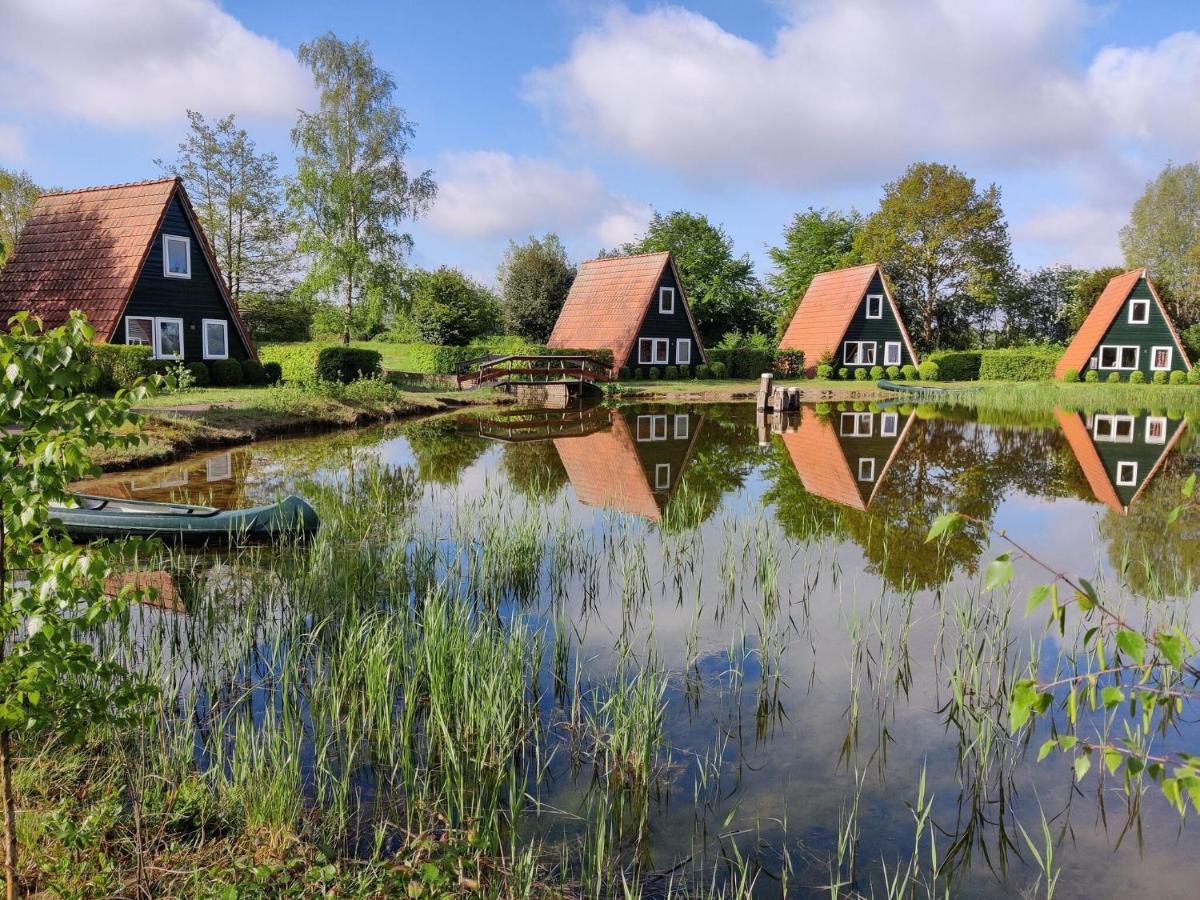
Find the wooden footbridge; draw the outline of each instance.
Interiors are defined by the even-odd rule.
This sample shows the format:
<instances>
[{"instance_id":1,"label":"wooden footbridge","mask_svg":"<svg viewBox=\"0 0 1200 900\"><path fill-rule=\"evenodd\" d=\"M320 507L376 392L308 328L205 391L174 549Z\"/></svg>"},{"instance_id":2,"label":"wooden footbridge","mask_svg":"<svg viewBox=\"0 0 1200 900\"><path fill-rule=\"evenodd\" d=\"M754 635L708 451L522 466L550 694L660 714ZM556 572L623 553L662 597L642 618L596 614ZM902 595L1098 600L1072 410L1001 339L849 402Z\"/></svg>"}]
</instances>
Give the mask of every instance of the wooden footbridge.
<instances>
[{"instance_id":1,"label":"wooden footbridge","mask_svg":"<svg viewBox=\"0 0 1200 900\"><path fill-rule=\"evenodd\" d=\"M495 357L482 357L462 363L456 375L459 389L468 389L492 385L501 386L520 384L555 385L582 385L608 382L611 378L610 368L592 357L585 355L511 355Z\"/></svg>"}]
</instances>

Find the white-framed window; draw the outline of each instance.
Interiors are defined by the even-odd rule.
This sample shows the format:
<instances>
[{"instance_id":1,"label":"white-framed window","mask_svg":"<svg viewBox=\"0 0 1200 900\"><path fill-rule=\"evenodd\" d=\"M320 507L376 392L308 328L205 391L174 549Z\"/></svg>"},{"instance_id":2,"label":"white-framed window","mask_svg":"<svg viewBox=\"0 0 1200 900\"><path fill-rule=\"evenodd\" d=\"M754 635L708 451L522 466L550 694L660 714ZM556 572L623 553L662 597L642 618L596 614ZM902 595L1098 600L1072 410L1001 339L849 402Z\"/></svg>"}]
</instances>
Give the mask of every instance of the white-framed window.
<instances>
[{"instance_id":1,"label":"white-framed window","mask_svg":"<svg viewBox=\"0 0 1200 900\"><path fill-rule=\"evenodd\" d=\"M669 338L639 338L639 364L668 364Z\"/></svg>"},{"instance_id":2,"label":"white-framed window","mask_svg":"<svg viewBox=\"0 0 1200 900\"><path fill-rule=\"evenodd\" d=\"M127 316L125 320L125 337L127 345L142 346L154 346L154 317Z\"/></svg>"},{"instance_id":3,"label":"white-framed window","mask_svg":"<svg viewBox=\"0 0 1200 900\"><path fill-rule=\"evenodd\" d=\"M1147 418L1145 425L1145 442L1152 444L1164 444L1166 440L1167 422L1166 417L1152 416Z\"/></svg>"},{"instance_id":4,"label":"white-framed window","mask_svg":"<svg viewBox=\"0 0 1200 900\"><path fill-rule=\"evenodd\" d=\"M691 347L692 343L690 339L676 339L676 363L680 365L690 365L691 359Z\"/></svg>"},{"instance_id":5,"label":"white-framed window","mask_svg":"<svg viewBox=\"0 0 1200 900\"><path fill-rule=\"evenodd\" d=\"M1119 415L1097 414L1093 420L1093 437L1097 442L1132 443L1134 436L1134 417L1129 415Z\"/></svg>"},{"instance_id":6,"label":"white-framed window","mask_svg":"<svg viewBox=\"0 0 1200 900\"><path fill-rule=\"evenodd\" d=\"M1099 369L1122 370L1132 370L1138 368L1140 359L1140 348L1135 345L1102 345L1099 350L1099 360L1098 365Z\"/></svg>"},{"instance_id":7,"label":"white-framed window","mask_svg":"<svg viewBox=\"0 0 1200 900\"><path fill-rule=\"evenodd\" d=\"M1131 324L1147 324L1149 320L1149 309L1150 301L1147 299L1134 299L1130 301L1129 307L1128 322Z\"/></svg>"},{"instance_id":8,"label":"white-framed window","mask_svg":"<svg viewBox=\"0 0 1200 900\"><path fill-rule=\"evenodd\" d=\"M870 437L873 432L873 416L869 413L846 412L841 414L840 421L840 435L848 437Z\"/></svg>"},{"instance_id":9,"label":"white-framed window","mask_svg":"<svg viewBox=\"0 0 1200 900\"><path fill-rule=\"evenodd\" d=\"M215 457L209 458L206 462L206 478L208 482L227 480L232 477L232 454L227 452Z\"/></svg>"},{"instance_id":10,"label":"white-framed window","mask_svg":"<svg viewBox=\"0 0 1200 900\"><path fill-rule=\"evenodd\" d=\"M655 489L660 490L669 489L671 478L671 467L669 463L660 463L655 465Z\"/></svg>"},{"instance_id":11,"label":"white-framed window","mask_svg":"<svg viewBox=\"0 0 1200 900\"><path fill-rule=\"evenodd\" d=\"M690 417L686 414L676 414L673 420L673 435L676 440L689 438L690 424Z\"/></svg>"},{"instance_id":12,"label":"white-framed window","mask_svg":"<svg viewBox=\"0 0 1200 900\"><path fill-rule=\"evenodd\" d=\"M155 318L155 355L157 359L172 360L178 360L184 357L184 331L183 318Z\"/></svg>"},{"instance_id":13,"label":"white-framed window","mask_svg":"<svg viewBox=\"0 0 1200 900\"><path fill-rule=\"evenodd\" d=\"M1168 371L1171 369L1173 360L1173 347L1169 346L1154 346L1151 350L1151 371Z\"/></svg>"},{"instance_id":14,"label":"white-framed window","mask_svg":"<svg viewBox=\"0 0 1200 900\"><path fill-rule=\"evenodd\" d=\"M637 419L637 442L662 441L667 440L667 415L639 415Z\"/></svg>"},{"instance_id":15,"label":"white-framed window","mask_svg":"<svg viewBox=\"0 0 1200 900\"><path fill-rule=\"evenodd\" d=\"M163 234L163 277L187 279L191 277L190 258L190 238L184 236Z\"/></svg>"},{"instance_id":16,"label":"white-framed window","mask_svg":"<svg viewBox=\"0 0 1200 900\"><path fill-rule=\"evenodd\" d=\"M868 319L882 319L883 295L879 294L871 294L866 296L866 308L865 317Z\"/></svg>"},{"instance_id":17,"label":"white-framed window","mask_svg":"<svg viewBox=\"0 0 1200 900\"><path fill-rule=\"evenodd\" d=\"M1137 462L1127 461L1121 461L1117 463L1116 486L1134 486L1137 482L1138 466Z\"/></svg>"},{"instance_id":18,"label":"white-framed window","mask_svg":"<svg viewBox=\"0 0 1200 900\"><path fill-rule=\"evenodd\" d=\"M902 355L900 342L894 342L890 341L885 343L884 354L884 365L889 366L895 365L897 366L901 364Z\"/></svg>"},{"instance_id":19,"label":"white-framed window","mask_svg":"<svg viewBox=\"0 0 1200 900\"><path fill-rule=\"evenodd\" d=\"M659 312L663 314L673 314L675 303L675 289L672 287L660 287L659 292Z\"/></svg>"},{"instance_id":20,"label":"white-framed window","mask_svg":"<svg viewBox=\"0 0 1200 900\"><path fill-rule=\"evenodd\" d=\"M227 359L229 355L228 340L228 323L224 320L202 319L203 358L207 360Z\"/></svg>"},{"instance_id":21,"label":"white-framed window","mask_svg":"<svg viewBox=\"0 0 1200 900\"><path fill-rule=\"evenodd\" d=\"M876 354L876 341L845 341L843 348L843 365L874 365Z\"/></svg>"},{"instance_id":22,"label":"white-framed window","mask_svg":"<svg viewBox=\"0 0 1200 900\"><path fill-rule=\"evenodd\" d=\"M898 432L898 414L894 412L888 412L882 414L880 418L880 435L883 437L895 437Z\"/></svg>"},{"instance_id":23,"label":"white-framed window","mask_svg":"<svg viewBox=\"0 0 1200 900\"><path fill-rule=\"evenodd\" d=\"M875 478L875 458L861 458L858 462L858 480L861 482L873 482Z\"/></svg>"}]
</instances>

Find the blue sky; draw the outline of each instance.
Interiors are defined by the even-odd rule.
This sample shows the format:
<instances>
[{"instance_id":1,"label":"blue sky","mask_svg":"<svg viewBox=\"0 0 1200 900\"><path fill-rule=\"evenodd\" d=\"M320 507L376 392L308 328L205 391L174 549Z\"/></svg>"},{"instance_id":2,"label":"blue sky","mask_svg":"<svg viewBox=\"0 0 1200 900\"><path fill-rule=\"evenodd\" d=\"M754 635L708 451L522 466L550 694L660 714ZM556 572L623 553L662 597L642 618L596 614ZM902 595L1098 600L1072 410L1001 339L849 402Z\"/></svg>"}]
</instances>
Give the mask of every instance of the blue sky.
<instances>
[{"instance_id":1,"label":"blue sky","mask_svg":"<svg viewBox=\"0 0 1200 900\"><path fill-rule=\"evenodd\" d=\"M777 240L790 215L811 205L874 209L882 186L918 158L948 162L1000 187L1021 264L1120 262L1116 236L1132 201L1165 162L1200 158L1200 6L1193 2L1087 2L1076 0L836 0L597 4L566 0L514 3L320 3L301 0L114 0L6 0L0 43L0 164L27 169L41 183L71 187L155 176L154 157L171 157L189 107L213 116L234 110L259 142L292 167L288 133L297 108L312 103L312 88L294 56L299 43L324 31L369 40L379 64L394 74L397 99L418 127L412 163L435 170L442 194L428 217L413 225L418 265L451 264L490 281L507 240L555 229L578 260L639 233L652 209L686 208L706 213L766 270L765 247Z\"/></svg>"}]
</instances>

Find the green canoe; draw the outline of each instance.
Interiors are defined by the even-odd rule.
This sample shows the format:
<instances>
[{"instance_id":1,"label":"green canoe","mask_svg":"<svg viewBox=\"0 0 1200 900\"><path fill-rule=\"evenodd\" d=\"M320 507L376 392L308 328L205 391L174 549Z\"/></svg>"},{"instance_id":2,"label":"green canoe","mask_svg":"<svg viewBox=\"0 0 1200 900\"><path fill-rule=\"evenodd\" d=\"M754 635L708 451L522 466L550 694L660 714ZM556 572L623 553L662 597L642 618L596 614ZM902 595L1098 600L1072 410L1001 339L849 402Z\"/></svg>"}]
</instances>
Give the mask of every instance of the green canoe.
<instances>
[{"instance_id":1,"label":"green canoe","mask_svg":"<svg viewBox=\"0 0 1200 900\"><path fill-rule=\"evenodd\" d=\"M314 532L319 528L319 518L310 505L300 497L292 496L272 505L237 510L222 510L210 507L118 499L76 494L73 506L52 506L50 512L51 518L74 540L88 540L99 538L148 537L200 540L217 538L260 539L285 534L304 534Z\"/></svg>"}]
</instances>

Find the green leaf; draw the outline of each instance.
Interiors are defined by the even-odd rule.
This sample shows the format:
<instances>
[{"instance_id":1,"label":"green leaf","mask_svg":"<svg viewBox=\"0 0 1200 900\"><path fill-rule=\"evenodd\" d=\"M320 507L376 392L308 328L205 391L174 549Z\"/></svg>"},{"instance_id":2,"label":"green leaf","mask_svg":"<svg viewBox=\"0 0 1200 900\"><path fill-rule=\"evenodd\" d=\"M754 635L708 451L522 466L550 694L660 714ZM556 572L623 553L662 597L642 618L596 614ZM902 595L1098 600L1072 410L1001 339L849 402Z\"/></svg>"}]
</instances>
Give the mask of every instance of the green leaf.
<instances>
[{"instance_id":1,"label":"green leaf","mask_svg":"<svg viewBox=\"0 0 1200 900\"><path fill-rule=\"evenodd\" d=\"M993 590L1009 582L1013 578L1014 570L1009 554L1003 554L988 565L985 573L984 590Z\"/></svg>"},{"instance_id":2,"label":"green leaf","mask_svg":"<svg viewBox=\"0 0 1200 900\"><path fill-rule=\"evenodd\" d=\"M1051 595L1053 585L1038 585L1032 589L1027 601L1026 614L1030 614L1047 601Z\"/></svg>"},{"instance_id":3,"label":"green leaf","mask_svg":"<svg viewBox=\"0 0 1200 900\"><path fill-rule=\"evenodd\" d=\"M1039 749L1037 760L1041 762L1057 747L1058 743L1057 739L1051 738L1044 742Z\"/></svg>"},{"instance_id":4,"label":"green leaf","mask_svg":"<svg viewBox=\"0 0 1200 900\"><path fill-rule=\"evenodd\" d=\"M1114 686L1107 686L1101 691L1102 703L1106 709L1110 709L1118 705L1124 701L1124 693L1120 687Z\"/></svg>"},{"instance_id":5,"label":"green leaf","mask_svg":"<svg viewBox=\"0 0 1200 900\"><path fill-rule=\"evenodd\" d=\"M1075 779L1077 782L1081 781L1090 769L1091 765L1090 757L1084 754L1076 755L1073 765Z\"/></svg>"},{"instance_id":6,"label":"green leaf","mask_svg":"<svg viewBox=\"0 0 1200 900\"><path fill-rule=\"evenodd\" d=\"M1155 640L1155 644L1171 666L1177 669L1182 669L1184 662L1184 651L1183 640L1178 634L1159 634Z\"/></svg>"},{"instance_id":7,"label":"green leaf","mask_svg":"<svg viewBox=\"0 0 1200 900\"><path fill-rule=\"evenodd\" d=\"M948 536L961 528L965 521L965 517L960 513L952 512L939 515L933 522L925 539L926 543Z\"/></svg>"},{"instance_id":8,"label":"green leaf","mask_svg":"<svg viewBox=\"0 0 1200 900\"><path fill-rule=\"evenodd\" d=\"M1116 642L1119 649L1139 665L1143 662L1145 650L1145 639L1143 635L1128 629L1123 629L1117 633Z\"/></svg>"},{"instance_id":9,"label":"green leaf","mask_svg":"<svg viewBox=\"0 0 1200 900\"><path fill-rule=\"evenodd\" d=\"M1184 497L1191 498L1194 492L1197 479L1197 473L1192 473L1186 481L1182 489L1182 493Z\"/></svg>"},{"instance_id":10,"label":"green leaf","mask_svg":"<svg viewBox=\"0 0 1200 900\"><path fill-rule=\"evenodd\" d=\"M1106 768L1110 774L1114 774L1121 765L1124 759L1123 754L1116 750L1111 748L1106 748L1103 753L1103 760Z\"/></svg>"}]
</instances>

